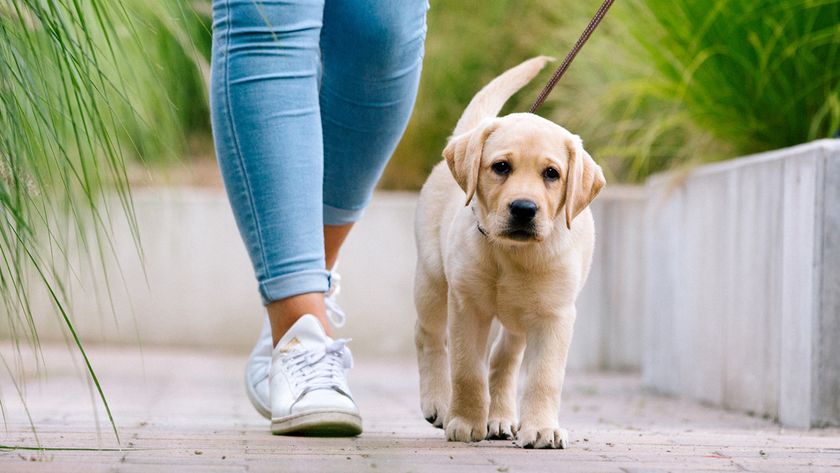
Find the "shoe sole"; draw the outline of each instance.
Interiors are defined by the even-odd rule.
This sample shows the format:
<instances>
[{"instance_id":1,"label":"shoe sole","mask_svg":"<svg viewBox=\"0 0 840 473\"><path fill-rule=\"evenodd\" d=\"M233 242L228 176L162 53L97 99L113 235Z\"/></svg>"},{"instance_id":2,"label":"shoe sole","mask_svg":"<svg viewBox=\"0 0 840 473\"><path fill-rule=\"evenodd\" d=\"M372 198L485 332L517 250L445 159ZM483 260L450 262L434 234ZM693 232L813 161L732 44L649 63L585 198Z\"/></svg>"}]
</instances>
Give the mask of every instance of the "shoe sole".
<instances>
[{"instance_id":1,"label":"shoe sole","mask_svg":"<svg viewBox=\"0 0 840 473\"><path fill-rule=\"evenodd\" d=\"M290 435L336 437L347 437L356 436L362 433L362 422L360 416L352 412L328 410L318 410L297 414L276 419L272 419L271 426L272 433L276 435Z\"/></svg>"},{"instance_id":2,"label":"shoe sole","mask_svg":"<svg viewBox=\"0 0 840 473\"><path fill-rule=\"evenodd\" d=\"M248 373L246 368L245 380L246 392L250 402L260 415L267 419L271 420L271 414L270 409L261 402L254 389L253 385L248 377Z\"/></svg>"}]
</instances>

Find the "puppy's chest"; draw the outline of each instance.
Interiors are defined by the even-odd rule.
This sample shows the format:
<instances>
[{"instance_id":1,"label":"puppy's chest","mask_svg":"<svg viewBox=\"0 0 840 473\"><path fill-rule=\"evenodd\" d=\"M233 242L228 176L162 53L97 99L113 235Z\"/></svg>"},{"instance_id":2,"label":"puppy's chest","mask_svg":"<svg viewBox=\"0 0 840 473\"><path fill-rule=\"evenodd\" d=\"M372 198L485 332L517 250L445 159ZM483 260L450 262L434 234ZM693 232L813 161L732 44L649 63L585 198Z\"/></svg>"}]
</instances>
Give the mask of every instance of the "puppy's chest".
<instances>
[{"instance_id":1,"label":"puppy's chest","mask_svg":"<svg viewBox=\"0 0 840 473\"><path fill-rule=\"evenodd\" d=\"M518 272L500 272L497 279L496 290L496 314L501 322L512 329L531 318L549 317L556 313L559 309L569 304L574 297L568 289L573 276L563 271L554 271L549 273L533 274ZM577 283L572 283L572 288Z\"/></svg>"}]
</instances>

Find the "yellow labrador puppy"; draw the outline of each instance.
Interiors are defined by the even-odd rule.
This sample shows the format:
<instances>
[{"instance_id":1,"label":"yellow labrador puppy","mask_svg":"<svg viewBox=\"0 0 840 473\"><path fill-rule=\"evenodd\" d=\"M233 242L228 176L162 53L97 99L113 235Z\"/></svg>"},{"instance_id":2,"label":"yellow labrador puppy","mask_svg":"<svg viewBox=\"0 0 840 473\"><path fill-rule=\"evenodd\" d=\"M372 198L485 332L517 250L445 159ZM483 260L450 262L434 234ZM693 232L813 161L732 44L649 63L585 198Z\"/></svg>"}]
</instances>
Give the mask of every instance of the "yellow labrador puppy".
<instances>
[{"instance_id":1,"label":"yellow labrador puppy","mask_svg":"<svg viewBox=\"0 0 840 473\"><path fill-rule=\"evenodd\" d=\"M504 73L481 90L470 102L444 151L445 162L436 166L421 191L416 220L418 258L415 286L415 302L417 310L416 339L420 376L422 412L429 422L444 429L449 441L479 441L486 438L516 438L518 445L528 448L566 448L569 434L557 424L560 397L576 313L575 300L588 275L594 242L594 224L588 205L606 183L601 169L583 148L580 138L550 121L526 112L496 117L504 102L538 73L550 58L535 57ZM517 382L519 366L523 363L527 377L517 421ZM493 318L500 322L501 329L488 360L487 343Z\"/></svg>"}]
</instances>

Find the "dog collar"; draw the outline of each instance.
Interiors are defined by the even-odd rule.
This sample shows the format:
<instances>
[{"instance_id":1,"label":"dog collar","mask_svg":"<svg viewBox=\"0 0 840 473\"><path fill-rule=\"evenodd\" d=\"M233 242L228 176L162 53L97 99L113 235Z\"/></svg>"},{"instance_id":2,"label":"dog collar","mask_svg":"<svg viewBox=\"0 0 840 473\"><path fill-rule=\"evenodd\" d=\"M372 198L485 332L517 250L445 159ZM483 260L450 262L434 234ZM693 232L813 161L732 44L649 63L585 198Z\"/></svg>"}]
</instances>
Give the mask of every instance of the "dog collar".
<instances>
[{"instance_id":1,"label":"dog collar","mask_svg":"<svg viewBox=\"0 0 840 473\"><path fill-rule=\"evenodd\" d=\"M478 219L475 209L474 205L471 205L470 207L473 214L476 219L476 227L481 234L485 237L489 237L489 235L487 231L482 227Z\"/></svg>"}]
</instances>

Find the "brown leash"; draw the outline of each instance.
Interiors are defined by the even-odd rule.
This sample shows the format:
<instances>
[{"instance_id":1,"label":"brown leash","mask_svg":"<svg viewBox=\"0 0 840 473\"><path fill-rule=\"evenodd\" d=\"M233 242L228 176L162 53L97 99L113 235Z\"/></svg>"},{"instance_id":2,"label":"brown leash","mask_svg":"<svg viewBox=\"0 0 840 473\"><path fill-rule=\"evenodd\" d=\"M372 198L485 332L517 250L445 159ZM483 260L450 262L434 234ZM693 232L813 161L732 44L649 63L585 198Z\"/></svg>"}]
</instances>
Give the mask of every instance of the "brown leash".
<instances>
[{"instance_id":1,"label":"brown leash","mask_svg":"<svg viewBox=\"0 0 840 473\"><path fill-rule=\"evenodd\" d=\"M537 109L541 106L556 84L564 74L580 50L600 23L615 0L604 0L603 3L562 63L556 70L531 107L529 113L536 113Z\"/></svg>"}]
</instances>

